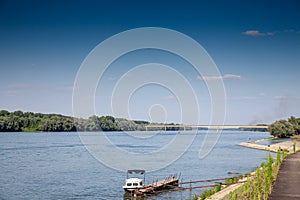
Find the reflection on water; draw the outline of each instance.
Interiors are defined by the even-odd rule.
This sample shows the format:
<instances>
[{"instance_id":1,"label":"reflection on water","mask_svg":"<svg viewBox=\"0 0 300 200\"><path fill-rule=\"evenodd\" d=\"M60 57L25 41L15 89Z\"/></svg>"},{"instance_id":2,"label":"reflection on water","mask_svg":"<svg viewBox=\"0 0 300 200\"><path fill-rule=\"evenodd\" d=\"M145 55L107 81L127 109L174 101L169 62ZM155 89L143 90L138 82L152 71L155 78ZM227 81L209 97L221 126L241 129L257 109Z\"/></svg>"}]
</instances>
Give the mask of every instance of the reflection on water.
<instances>
[{"instance_id":1,"label":"reflection on water","mask_svg":"<svg viewBox=\"0 0 300 200\"><path fill-rule=\"evenodd\" d=\"M116 171L107 167L92 157L82 144L76 133L0 133L0 163L1 167L0 176L0 199L101 199L105 200L110 199L145 199L149 200L160 199L186 199L192 197L195 193L200 194L204 189L198 189L190 191L172 192L161 193L155 196L143 197L126 197L122 188L126 178L126 172L122 172ZM246 141L250 138L256 140L271 136L265 132L254 132L224 131L215 147L209 155L202 159L198 159L198 154L205 136L205 132L201 132L196 136L194 141L190 148L175 162L164 168L154 172L146 173L146 184L162 179L172 174L181 174L180 180L184 181L210 179L234 176L226 173L231 172L246 173L251 171L267 158L267 152L253 149L236 146L240 142ZM157 134L152 137L140 137L138 144L132 137L120 132L111 132L109 138L113 144L127 151L140 153L141 152L150 152L161 148L172 140L177 132L165 132ZM180 135L190 133L182 131ZM86 133L92 136L98 133ZM151 160L149 164L156 162L156 160ZM139 135L147 133L139 132Z\"/></svg>"}]
</instances>

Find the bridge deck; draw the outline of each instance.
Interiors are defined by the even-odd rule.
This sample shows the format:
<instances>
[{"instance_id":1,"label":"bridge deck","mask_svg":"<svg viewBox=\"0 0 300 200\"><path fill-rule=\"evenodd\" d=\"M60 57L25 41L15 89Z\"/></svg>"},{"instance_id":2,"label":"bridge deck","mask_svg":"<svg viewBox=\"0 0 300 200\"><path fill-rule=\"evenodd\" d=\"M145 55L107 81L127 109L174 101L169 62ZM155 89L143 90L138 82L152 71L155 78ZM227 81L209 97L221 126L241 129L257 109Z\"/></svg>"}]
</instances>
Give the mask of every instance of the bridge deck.
<instances>
[{"instance_id":1,"label":"bridge deck","mask_svg":"<svg viewBox=\"0 0 300 200\"><path fill-rule=\"evenodd\" d=\"M162 125L158 124L158 125L151 124L146 126L146 129L151 128L186 128L200 128L217 129L231 129L248 128L265 129L269 128L268 127L267 125L186 125L182 124L176 125Z\"/></svg>"}]
</instances>

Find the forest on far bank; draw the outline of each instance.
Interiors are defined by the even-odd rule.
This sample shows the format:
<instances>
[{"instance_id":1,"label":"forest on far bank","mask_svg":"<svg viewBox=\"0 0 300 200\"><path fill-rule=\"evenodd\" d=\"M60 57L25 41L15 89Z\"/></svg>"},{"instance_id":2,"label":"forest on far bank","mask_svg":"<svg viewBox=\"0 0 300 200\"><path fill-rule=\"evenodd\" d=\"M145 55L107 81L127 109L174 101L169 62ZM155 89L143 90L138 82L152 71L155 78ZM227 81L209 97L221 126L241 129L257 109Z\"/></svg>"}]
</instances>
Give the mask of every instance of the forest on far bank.
<instances>
[{"instance_id":1,"label":"forest on far bank","mask_svg":"<svg viewBox=\"0 0 300 200\"><path fill-rule=\"evenodd\" d=\"M145 125L150 123L146 121L130 120L119 118L115 118L111 116L103 116L99 117L94 115L86 119L80 118L75 118L70 116L66 116L58 114L47 114L28 112L17 111L11 112L4 110L0 110L0 132L35 132L39 131L48 132L61 132L84 131L126 131L145 130Z\"/></svg>"},{"instance_id":2,"label":"forest on far bank","mask_svg":"<svg viewBox=\"0 0 300 200\"><path fill-rule=\"evenodd\" d=\"M160 123L151 123L147 121L139 120L130 120L122 118L117 118L110 116L100 116L93 115L86 119L82 118L75 118L71 116L66 116L59 114L48 114L28 112L18 111L10 112L6 110L0 110L0 132L58 132L93 131L145 131L147 125L160 125L157 127L153 126L149 129L155 131L159 130L176 131L180 131L184 128L178 124L170 123L166 124ZM267 129L253 128L241 128L239 129L235 129L233 130L248 131L268 131ZM277 125L275 129L269 129L270 133L278 133ZM161 125L172 125L167 128ZM200 130L206 130L208 129L202 128L197 129ZM300 129L295 128L292 130L298 130L300 133ZM296 119L299 121L300 125L300 119Z\"/></svg>"}]
</instances>

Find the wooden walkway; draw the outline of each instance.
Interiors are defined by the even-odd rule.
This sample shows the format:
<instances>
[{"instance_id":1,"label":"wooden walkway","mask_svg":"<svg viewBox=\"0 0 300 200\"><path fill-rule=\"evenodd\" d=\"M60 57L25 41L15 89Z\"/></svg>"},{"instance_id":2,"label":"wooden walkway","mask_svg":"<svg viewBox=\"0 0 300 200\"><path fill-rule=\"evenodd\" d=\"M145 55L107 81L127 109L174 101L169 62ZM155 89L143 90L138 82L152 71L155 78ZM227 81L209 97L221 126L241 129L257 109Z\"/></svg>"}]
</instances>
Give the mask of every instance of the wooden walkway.
<instances>
[{"instance_id":1,"label":"wooden walkway","mask_svg":"<svg viewBox=\"0 0 300 200\"><path fill-rule=\"evenodd\" d=\"M275 183L271 194L269 198L269 200L299 200L300 198L300 151L296 153L288 156L284 159L284 160L280 167L277 179Z\"/></svg>"},{"instance_id":2,"label":"wooden walkway","mask_svg":"<svg viewBox=\"0 0 300 200\"><path fill-rule=\"evenodd\" d=\"M141 194L152 194L156 192L161 190L165 190L176 187L178 186L178 182L179 182L178 178L177 178L173 176L166 178L166 179L155 182L143 188L138 190Z\"/></svg>"}]
</instances>

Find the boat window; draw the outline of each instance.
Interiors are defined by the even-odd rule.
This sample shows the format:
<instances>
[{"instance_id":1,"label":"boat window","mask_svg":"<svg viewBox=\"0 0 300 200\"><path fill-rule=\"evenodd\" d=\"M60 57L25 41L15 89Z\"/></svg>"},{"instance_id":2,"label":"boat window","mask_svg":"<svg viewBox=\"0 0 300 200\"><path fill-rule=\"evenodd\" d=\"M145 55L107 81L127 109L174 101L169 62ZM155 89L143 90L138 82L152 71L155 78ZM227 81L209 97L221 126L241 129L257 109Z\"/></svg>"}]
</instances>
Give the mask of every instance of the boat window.
<instances>
[{"instance_id":1,"label":"boat window","mask_svg":"<svg viewBox=\"0 0 300 200\"><path fill-rule=\"evenodd\" d=\"M127 183L127 186L132 186L132 183Z\"/></svg>"},{"instance_id":2,"label":"boat window","mask_svg":"<svg viewBox=\"0 0 300 200\"><path fill-rule=\"evenodd\" d=\"M138 183L133 183L133 186L138 186Z\"/></svg>"},{"instance_id":3,"label":"boat window","mask_svg":"<svg viewBox=\"0 0 300 200\"><path fill-rule=\"evenodd\" d=\"M140 183L141 187L143 184L142 180Z\"/></svg>"}]
</instances>

